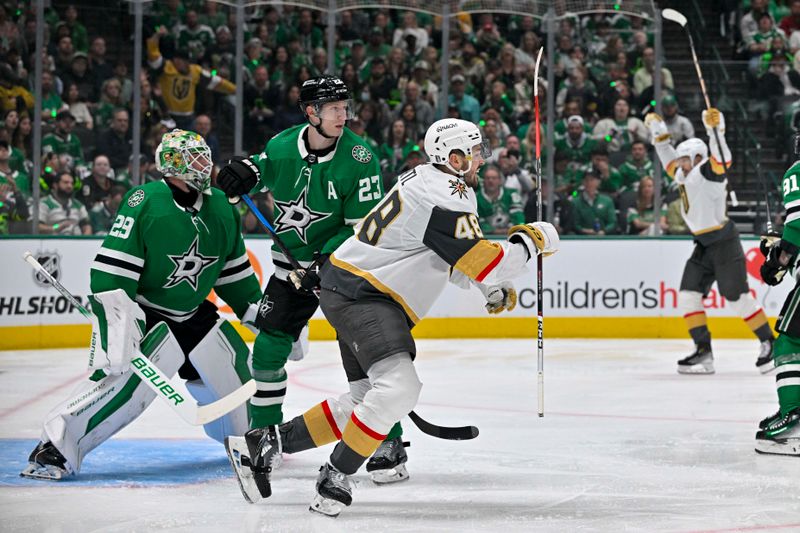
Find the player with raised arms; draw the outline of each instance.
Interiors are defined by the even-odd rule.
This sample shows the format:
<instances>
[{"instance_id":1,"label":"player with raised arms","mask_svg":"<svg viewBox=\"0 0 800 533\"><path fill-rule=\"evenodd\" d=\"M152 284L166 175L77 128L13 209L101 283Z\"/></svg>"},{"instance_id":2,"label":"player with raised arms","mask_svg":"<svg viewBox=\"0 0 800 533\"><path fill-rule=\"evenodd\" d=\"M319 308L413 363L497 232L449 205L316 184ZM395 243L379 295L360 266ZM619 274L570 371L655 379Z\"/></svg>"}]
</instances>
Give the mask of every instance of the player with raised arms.
<instances>
[{"instance_id":1,"label":"player with raised arms","mask_svg":"<svg viewBox=\"0 0 800 533\"><path fill-rule=\"evenodd\" d=\"M272 459L281 453L293 453L338 441L327 463L321 466L311 510L334 517L352 501L350 478L385 439L390 429L416 406L421 387L413 362L417 352L410 330L427 314L449 280L465 289L476 285L485 295L489 312L514 309L517 295L509 280L528 271L527 263L541 253L548 255L558 250L559 238L552 224L541 222L513 226L505 243L485 240L478 223L476 198L477 172L489 152L477 126L464 120L446 119L435 122L425 134L425 150L432 162L401 174L391 192L355 227L355 233L332 254L321 272L320 306L337 332L343 363L351 389L348 394L326 400L287 423L249 431L244 437L228 437L226 447L245 499L254 502L271 494Z\"/></svg>"},{"instance_id":2,"label":"player with raised arms","mask_svg":"<svg viewBox=\"0 0 800 533\"><path fill-rule=\"evenodd\" d=\"M99 346L93 346L90 367L96 369L73 393L46 416L41 441L31 454L22 476L56 481L79 471L85 455L137 418L156 396L130 368L131 360L139 350L170 377L178 372L192 395L201 403L210 403L235 390L250 379L248 365L249 349L230 323L218 315L216 306L205 299L213 288L247 326L255 319L261 290L247 255L240 229L240 216L221 191L210 188L211 151L201 136L191 131L175 130L164 135L156 153L156 165L165 178L131 189L122 202L113 225L91 265L90 280L92 310L97 317ZM247 405L243 405L203 427L208 435L221 442L229 434L241 435L249 427Z\"/></svg>"},{"instance_id":3,"label":"player with raised arms","mask_svg":"<svg viewBox=\"0 0 800 533\"><path fill-rule=\"evenodd\" d=\"M695 344L695 352L678 361L677 371L683 374L713 374L714 370L711 337L703 304L703 300L716 280L720 292L732 310L743 318L760 342L756 365L763 374L773 369L772 351L774 336L763 310L749 292L745 258L736 226L727 216L727 183L726 172L731 163L731 154L725 139L725 123L723 114L715 107L702 111L702 117L709 139L709 146L699 138L687 139L674 148L670 143L671 135L662 117L655 113L649 113L644 120L652 135L652 143L667 174L675 179L680 193L681 214L694 238L694 251L684 267L678 298L678 306L684 317L691 337Z\"/></svg>"}]
</instances>

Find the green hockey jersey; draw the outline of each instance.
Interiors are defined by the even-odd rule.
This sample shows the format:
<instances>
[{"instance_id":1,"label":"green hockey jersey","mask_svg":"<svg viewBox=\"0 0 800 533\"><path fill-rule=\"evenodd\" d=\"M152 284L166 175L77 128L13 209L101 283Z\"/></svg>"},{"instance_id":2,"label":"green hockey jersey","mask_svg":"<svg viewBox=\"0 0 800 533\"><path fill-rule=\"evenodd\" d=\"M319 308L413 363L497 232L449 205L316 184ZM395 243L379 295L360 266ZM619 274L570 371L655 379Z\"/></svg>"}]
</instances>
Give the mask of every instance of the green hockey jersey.
<instances>
[{"instance_id":1,"label":"green hockey jersey","mask_svg":"<svg viewBox=\"0 0 800 533\"><path fill-rule=\"evenodd\" d=\"M796 246L800 246L800 183L800 160L794 163L785 173L782 181L783 193L783 200L786 211L786 216L785 223L782 235L782 239L786 240Z\"/></svg>"},{"instance_id":2,"label":"green hockey jersey","mask_svg":"<svg viewBox=\"0 0 800 533\"><path fill-rule=\"evenodd\" d=\"M524 215L520 195L516 190L504 187L498 197L494 199L487 197L482 190L476 194L479 220L481 230L486 234L504 234L511 226L524 223Z\"/></svg>"},{"instance_id":3,"label":"green hockey jersey","mask_svg":"<svg viewBox=\"0 0 800 533\"><path fill-rule=\"evenodd\" d=\"M353 233L353 227L376 205L383 195L379 160L364 141L346 127L334 150L320 158L308 153L303 135L308 125L304 124L288 129L272 138L262 153L251 156L251 160L260 168L261 179L253 191L269 189L274 197L275 231L292 254L304 267L313 261L316 254L330 254ZM273 245L272 254L277 276L284 278L292 267L277 246Z\"/></svg>"},{"instance_id":4,"label":"green hockey jersey","mask_svg":"<svg viewBox=\"0 0 800 533\"><path fill-rule=\"evenodd\" d=\"M91 292L96 293L120 288L141 305L179 322L190 319L213 288L241 319L249 304L260 299L260 287L249 261L241 233L240 216L221 191L212 188L205 194L201 194L192 209L184 209L178 206L168 185L162 180L134 188L123 199L113 223L91 267Z\"/></svg>"}]
</instances>

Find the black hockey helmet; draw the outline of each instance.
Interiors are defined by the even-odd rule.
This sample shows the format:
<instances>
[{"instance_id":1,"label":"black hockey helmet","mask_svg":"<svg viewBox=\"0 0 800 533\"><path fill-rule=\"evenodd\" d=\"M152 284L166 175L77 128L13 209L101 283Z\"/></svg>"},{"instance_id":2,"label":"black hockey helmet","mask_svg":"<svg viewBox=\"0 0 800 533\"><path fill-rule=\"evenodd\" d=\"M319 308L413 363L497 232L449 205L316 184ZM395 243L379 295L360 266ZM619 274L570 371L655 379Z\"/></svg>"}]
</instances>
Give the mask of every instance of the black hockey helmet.
<instances>
[{"instance_id":1,"label":"black hockey helmet","mask_svg":"<svg viewBox=\"0 0 800 533\"><path fill-rule=\"evenodd\" d=\"M348 89L344 82L337 76L321 76L306 80L301 86L299 102L304 114L306 106L310 105L315 106L320 106L326 102L350 101L351 97Z\"/></svg>"}]
</instances>

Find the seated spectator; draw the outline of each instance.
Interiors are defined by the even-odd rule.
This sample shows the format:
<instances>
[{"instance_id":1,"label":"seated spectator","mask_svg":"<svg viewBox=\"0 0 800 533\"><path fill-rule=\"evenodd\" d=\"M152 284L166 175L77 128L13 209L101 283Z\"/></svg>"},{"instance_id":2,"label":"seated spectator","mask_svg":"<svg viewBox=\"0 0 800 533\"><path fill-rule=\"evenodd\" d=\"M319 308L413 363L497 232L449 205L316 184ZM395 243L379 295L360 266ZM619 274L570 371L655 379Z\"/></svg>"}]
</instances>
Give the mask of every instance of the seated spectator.
<instances>
[{"instance_id":1,"label":"seated spectator","mask_svg":"<svg viewBox=\"0 0 800 533\"><path fill-rule=\"evenodd\" d=\"M583 177L583 189L577 195L572 197L575 232L580 235L608 235L617 233L617 219L613 199L599 192L600 182L600 176L589 171Z\"/></svg>"},{"instance_id":2,"label":"seated spectator","mask_svg":"<svg viewBox=\"0 0 800 533\"><path fill-rule=\"evenodd\" d=\"M84 164L84 160L83 149L80 140L72 132L75 122L75 117L67 110L63 110L56 115L55 126L54 131L44 136L42 140L42 147L43 153L51 152L59 156L66 154L70 156L74 165L80 165Z\"/></svg>"},{"instance_id":3,"label":"seated spectator","mask_svg":"<svg viewBox=\"0 0 800 533\"><path fill-rule=\"evenodd\" d=\"M122 96L122 86L119 80L113 77L105 81L102 86L99 104L97 105L94 118L98 130L108 128L110 125L114 111L120 108L125 108L126 103Z\"/></svg>"},{"instance_id":4,"label":"seated spectator","mask_svg":"<svg viewBox=\"0 0 800 533\"><path fill-rule=\"evenodd\" d=\"M477 197L478 215L481 229L485 235L506 235L511 226L524 223L524 215L520 196L516 191L503 187L504 179L498 166L490 164L485 168Z\"/></svg>"},{"instance_id":5,"label":"seated spectator","mask_svg":"<svg viewBox=\"0 0 800 533\"><path fill-rule=\"evenodd\" d=\"M364 143L368 145L373 152L378 153L379 146L374 139L371 138L366 131L364 122L357 116L347 122L349 129L357 136L361 138Z\"/></svg>"},{"instance_id":6,"label":"seated spectator","mask_svg":"<svg viewBox=\"0 0 800 533\"><path fill-rule=\"evenodd\" d=\"M74 198L75 181L72 175L68 173L62 173L57 178L53 185L51 193L40 200L39 207L39 217L38 224L39 232L43 234L70 235L91 235L92 230L87 209L81 202Z\"/></svg>"},{"instance_id":7,"label":"seated spectator","mask_svg":"<svg viewBox=\"0 0 800 533\"><path fill-rule=\"evenodd\" d=\"M62 35L56 35L56 45L52 55L54 59L56 72L59 76L69 71L72 58L76 51L73 45L71 37L69 35L69 30L63 25L56 28L57 33Z\"/></svg>"},{"instance_id":8,"label":"seated spectator","mask_svg":"<svg viewBox=\"0 0 800 533\"><path fill-rule=\"evenodd\" d=\"M188 10L185 15L185 24L178 25L173 31L177 36L177 47L188 50L191 62L201 63L205 58L207 52L214 43L215 39L215 35L213 31L209 26L200 23L198 13L194 10Z\"/></svg>"},{"instance_id":9,"label":"seated spectator","mask_svg":"<svg viewBox=\"0 0 800 533\"><path fill-rule=\"evenodd\" d=\"M597 175L601 181L599 190L616 199L619 191L619 186L622 181L619 171L615 167L611 165L606 147L601 142L592 151L590 157L590 161L578 170L584 174L591 173Z\"/></svg>"},{"instance_id":10,"label":"seated spectator","mask_svg":"<svg viewBox=\"0 0 800 533\"><path fill-rule=\"evenodd\" d=\"M621 152L628 153L633 142L637 140L647 141L648 133L642 121L636 117L630 116L630 104L624 99L619 97L614 106L613 117L601 119L594 127L593 136L596 140L607 142L609 154Z\"/></svg>"},{"instance_id":11,"label":"seated spectator","mask_svg":"<svg viewBox=\"0 0 800 533\"><path fill-rule=\"evenodd\" d=\"M574 114L567 119L567 135L561 139L556 139L554 144L556 152L565 155L571 166L577 168L589 159L592 151L598 142L588 135L584 130L584 121L582 117Z\"/></svg>"},{"instance_id":12,"label":"seated spectator","mask_svg":"<svg viewBox=\"0 0 800 533\"><path fill-rule=\"evenodd\" d=\"M141 131L145 132L149 129L157 124L167 116L166 108L163 99L159 95L154 92L153 87L146 73L142 71L140 80L141 86Z\"/></svg>"},{"instance_id":13,"label":"seated spectator","mask_svg":"<svg viewBox=\"0 0 800 533\"><path fill-rule=\"evenodd\" d=\"M800 30L800 0L790 0L789 5L790 12L780 20L778 26L783 31L787 38L791 39L794 32Z\"/></svg>"},{"instance_id":14,"label":"seated spectator","mask_svg":"<svg viewBox=\"0 0 800 533\"><path fill-rule=\"evenodd\" d=\"M225 94L234 94L236 85L222 78L205 70L199 65L191 62L188 51L179 48L175 52L172 59L163 59L159 45L160 38L168 33L167 27L161 26L147 42L147 54L150 67L158 72L158 83L167 108L179 128L189 129L194 120L196 89L202 80L208 89Z\"/></svg>"},{"instance_id":15,"label":"seated spectator","mask_svg":"<svg viewBox=\"0 0 800 533\"><path fill-rule=\"evenodd\" d=\"M458 74L451 77L449 100L449 105L457 107L460 115L462 119L472 122L476 124L480 121L480 105L477 99L470 95L465 93L466 83L465 76Z\"/></svg>"},{"instance_id":16,"label":"seated spectator","mask_svg":"<svg viewBox=\"0 0 800 533\"><path fill-rule=\"evenodd\" d=\"M377 152L380 162L382 173L394 176L398 174L404 162L406 157L414 148L416 141L410 137L409 132L403 119L397 119L392 124L386 142L381 145Z\"/></svg>"},{"instance_id":17,"label":"seated spectator","mask_svg":"<svg viewBox=\"0 0 800 533\"><path fill-rule=\"evenodd\" d=\"M129 115L126 109L117 108L113 113L110 128L99 132L96 145L95 155L104 155L108 157L111 165L115 172L122 170L127 166L132 149L131 144L131 137L129 129Z\"/></svg>"},{"instance_id":18,"label":"seated spectator","mask_svg":"<svg viewBox=\"0 0 800 533\"><path fill-rule=\"evenodd\" d=\"M643 65L634 75L633 84L633 93L637 96L641 95L649 87L653 86L653 77L656 63L655 52L653 48L649 47L643 51L642 59ZM674 83L672 75L669 69L662 67L662 87L670 90L674 90Z\"/></svg>"},{"instance_id":19,"label":"seated spectator","mask_svg":"<svg viewBox=\"0 0 800 533\"><path fill-rule=\"evenodd\" d=\"M92 130L94 125L93 117L86 102L81 99L77 84L73 83L65 84L64 95L64 103L68 108L69 112L75 117L76 123L76 127L83 128L87 130Z\"/></svg>"},{"instance_id":20,"label":"seated spectator","mask_svg":"<svg viewBox=\"0 0 800 533\"><path fill-rule=\"evenodd\" d=\"M653 179L648 176L642 178L639 183L638 188L636 206L628 209L627 216L627 222L629 229L629 233L633 235L645 235L652 236L656 234L656 223L664 233L668 228L666 215L667 209L662 205L657 218L654 203L654 193L655 189Z\"/></svg>"},{"instance_id":21,"label":"seated spectator","mask_svg":"<svg viewBox=\"0 0 800 533\"><path fill-rule=\"evenodd\" d=\"M6 112L12 109L19 111L27 110L32 116L34 109L34 100L33 96L20 82L9 65L5 64L0 64L0 112Z\"/></svg>"},{"instance_id":22,"label":"seated spectator","mask_svg":"<svg viewBox=\"0 0 800 533\"><path fill-rule=\"evenodd\" d=\"M690 233L689 229L685 222L681 209L681 202L684 201L680 198L677 198L668 204L666 216L667 228L667 233L671 235L685 235Z\"/></svg>"},{"instance_id":23,"label":"seated spectator","mask_svg":"<svg viewBox=\"0 0 800 533\"><path fill-rule=\"evenodd\" d=\"M130 156L128 165L126 169L114 175L114 185L118 185L123 187L127 191L133 186L159 180L161 179L161 175L156 168L153 158L150 155L140 154L140 163L139 176L143 179L133 179L133 168L134 156ZM157 138L161 139L164 134L160 134Z\"/></svg>"},{"instance_id":24,"label":"seated spectator","mask_svg":"<svg viewBox=\"0 0 800 533\"><path fill-rule=\"evenodd\" d=\"M212 162L216 165L222 164L220 149L220 143L216 134L212 132L212 120L208 115L202 114L196 117L193 130L203 138L211 151L212 157Z\"/></svg>"},{"instance_id":25,"label":"seated spectator","mask_svg":"<svg viewBox=\"0 0 800 533\"><path fill-rule=\"evenodd\" d=\"M561 192L554 191L553 195L555 211L551 213L548 201L550 187L549 180L542 180L542 216L544 220L551 220L560 235L572 233L573 229L572 215L572 205ZM531 193L524 209L525 222L534 222L539 220L538 215L538 211L537 194Z\"/></svg>"},{"instance_id":26,"label":"seated spectator","mask_svg":"<svg viewBox=\"0 0 800 533\"><path fill-rule=\"evenodd\" d=\"M61 81L66 85L74 82L78 87L80 97L87 101L95 101L98 96L96 89L96 80L88 70L88 58L86 54L82 52L76 52L72 57L69 64L69 68L61 74Z\"/></svg>"},{"instance_id":27,"label":"seated spectator","mask_svg":"<svg viewBox=\"0 0 800 533\"><path fill-rule=\"evenodd\" d=\"M120 204L127 191L127 189L119 185L114 185L102 201L94 205L89 212L89 217L93 235L106 235L113 225Z\"/></svg>"},{"instance_id":28,"label":"seated spectator","mask_svg":"<svg viewBox=\"0 0 800 533\"><path fill-rule=\"evenodd\" d=\"M86 210L92 210L96 204L100 203L107 198L110 193L113 186L112 178L113 174L108 158L104 155L98 155L94 158L91 170L91 174L83 179L81 188L78 197L88 209Z\"/></svg>"},{"instance_id":29,"label":"seated spectator","mask_svg":"<svg viewBox=\"0 0 800 533\"><path fill-rule=\"evenodd\" d=\"M769 13L764 12L758 17L758 30L749 40L745 42L750 57L748 69L753 76L757 75L761 65L763 55L778 49L784 49L788 48L788 40L783 31L774 26L774 21Z\"/></svg>"},{"instance_id":30,"label":"seated spectator","mask_svg":"<svg viewBox=\"0 0 800 533\"><path fill-rule=\"evenodd\" d=\"M504 187L515 191L519 194L523 205L527 200L529 195L534 189L535 185L530 172L520 167L521 155L518 148L510 148L507 146L500 150L498 156L498 164L504 179ZM514 137L518 145L518 139Z\"/></svg>"},{"instance_id":31,"label":"seated spectator","mask_svg":"<svg viewBox=\"0 0 800 533\"><path fill-rule=\"evenodd\" d=\"M107 59L106 55L107 51L106 42L104 38L99 36L92 39L91 45L88 54L88 71L90 72L94 89L92 94L99 95L103 82L114 75L114 70L112 65Z\"/></svg>"},{"instance_id":32,"label":"seated spectator","mask_svg":"<svg viewBox=\"0 0 800 533\"><path fill-rule=\"evenodd\" d=\"M385 61L382 57L377 57L371 60L370 74L365 83L368 89L369 93L371 99L386 102L392 99L393 92L396 86L397 82L392 78L388 74Z\"/></svg>"},{"instance_id":33,"label":"seated spectator","mask_svg":"<svg viewBox=\"0 0 800 533\"><path fill-rule=\"evenodd\" d=\"M243 100L245 108L248 112L246 119L245 137L253 142L262 143L262 141L271 138L275 132L272 126L276 106L280 101L280 93L278 89L272 86L266 66L261 65L254 70L252 78L249 83L245 86Z\"/></svg>"},{"instance_id":34,"label":"seated spectator","mask_svg":"<svg viewBox=\"0 0 800 533\"><path fill-rule=\"evenodd\" d=\"M800 94L800 74L790 69L784 54L776 54L770 58L767 71L758 79L758 104L766 114L766 134L771 137L777 132L777 116L782 107L782 103L785 97L796 100Z\"/></svg>"},{"instance_id":35,"label":"seated spectator","mask_svg":"<svg viewBox=\"0 0 800 533\"><path fill-rule=\"evenodd\" d=\"M597 102L597 90L592 83L586 81L586 75L582 67L576 67L569 76L562 87L558 92L556 96L556 111L562 108L565 102L570 101L577 101L581 110L581 116L588 110Z\"/></svg>"},{"instance_id":36,"label":"seated spectator","mask_svg":"<svg viewBox=\"0 0 800 533\"><path fill-rule=\"evenodd\" d=\"M743 43L745 47L751 42L752 38L759 30L759 20L762 14L769 14L768 7L768 0L751 0L750 5L750 11L743 15L740 21L740 31Z\"/></svg>"},{"instance_id":37,"label":"seated spectator","mask_svg":"<svg viewBox=\"0 0 800 533\"><path fill-rule=\"evenodd\" d=\"M554 136L556 140L564 138L567 134L567 129L568 119L573 116L577 116L580 117L580 103L576 100L569 100L563 105L561 119L556 122L554 128ZM592 130L592 126L584 121L583 122L583 131L591 136Z\"/></svg>"},{"instance_id":38,"label":"seated spectator","mask_svg":"<svg viewBox=\"0 0 800 533\"><path fill-rule=\"evenodd\" d=\"M402 111L405 106L409 105L413 106L416 119L419 123L422 134L426 131L428 125L433 123L434 114L434 110L430 103L422 98L420 92L420 86L414 81L409 81L406 85L404 93L405 97L396 111L395 116L400 117Z\"/></svg>"},{"instance_id":39,"label":"seated spectator","mask_svg":"<svg viewBox=\"0 0 800 533\"><path fill-rule=\"evenodd\" d=\"M501 134L499 126L496 120L492 119L486 119L481 130L483 139L488 145L492 153L486 160L487 163L496 163L500 155L500 150L503 145L503 138Z\"/></svg>"},{"instance_id":40,"label":"seated spectator","mask_svg":"<svg viewBox=\"0 0 800 533\"><path fill-rule=\"evenodd\" d=\"M9 167L10 145L5 141L0 139L0 235L24 231L24 223L29 217L26 195L22 189L24 185L19 182L20 174Z\"/></svg>"},{"instance_id":41,"label":"seated spectator","mask_svg":"<svg viewBox=\"0 0 800 533\"><path fill-rule=\"evenodd\" d=\"M666 94L662 100L662 105L663 117L669 131L672 136L671 141L674 146L687 139L695 137L695 131L692 122L686 117L680 114L676 98L671 94Z\"/></svg>"},{"instance_id":42,"label":"seated spectator","mask_svg":"<svg viewBox=\"0 0 800 533\"><path fill-rule=\"evenodd\" d=\"M76 51L87 52L89 46L88 33L85 26L78 20L79 15L77 9L74 5L68 5L64 12L64 22L69 29L69 34Z\"/></svg>"},{"instance_id":43,"label":"seated spectator","mask_svg":"<svg viewBox=\"0 0 800 533\"><path fill-rule=\"evenodd\" d=\"M299 106L300 89L298 85L291 85L288 90L283 105L279 106L276 111L275 124L276 131L281 131L292 126L304 123L306 119Z\"/></svg>"},{"instance_id":44,"label":"seated spectator","mask_svg":"<svg viewBox=\"0 0 800 533\"><path fill-rule=\"evenodd\" d=\"M393 34L392 45L396 47L404 48L410 56L415 57L419 55L424 48L428 46L429 36L425 29L418 27L416 14L412 11L408 11L403 14L401 26L396 29Z\"/></svg>"},{"instance_id":45,"label":"seated spectator","mask_svg":"<svg viewBox=\"0 0 800 533\"><path fill-rule=\"evenodd\" d=\"M403 120L410 139L415 140L425 136L425 126L417 115L413 104L409 103L401 105L398 119Z\"/></svg>"},{"instance_id":46,"label":"seated spectator","mask_svg":"<svg viewBox=\"0 0 800 533\"><path fill-rule=\"evenodd\" d=\"M501 81L496 81L491 84L491 90L482 107L483 111L490 108L496 109L500 114L504 122L512 124L516 123L515 112L515 107L513 101L509 96L506 85Z\"/></svg>"},{"instance_id":47,"label":"seated spectator","mask_svg":"<svg viewBox=\"0 0 800 533\"><path fill-rule=\"evenodd\" d=\"M653 177L654 167L652 161L648 158L647 145L641 141L636 141L632 144L630 155L619 168L619 172L620 180L616 187L618 191L622 192L630 190L634 190L641 179L647 176Z\"/></svg>"},{"instance_id":48,"label":"seated spectator","mask_svg":"<svg viewBox=\"0 0 800 533\"><path fill-rule=\"evenodd\" d=\"M439 87L430 79L431 71L431 67L430 63L424 60L419 60L414 65L412 78L419 88L420 97L428 103L434 110L438 108Z\"/></svg>"},{"instance_id":49,"label":"seated spectator","mask_svg":"<svg viewBox=\"0 0 800 533\"><path fill-rule=\"evenodd\" d=\"M52 73L43 70L42 77L42 119L47 122L52 123L57 113L67 108L62 99L56 91Z\"/></svg>"}]
</instances>

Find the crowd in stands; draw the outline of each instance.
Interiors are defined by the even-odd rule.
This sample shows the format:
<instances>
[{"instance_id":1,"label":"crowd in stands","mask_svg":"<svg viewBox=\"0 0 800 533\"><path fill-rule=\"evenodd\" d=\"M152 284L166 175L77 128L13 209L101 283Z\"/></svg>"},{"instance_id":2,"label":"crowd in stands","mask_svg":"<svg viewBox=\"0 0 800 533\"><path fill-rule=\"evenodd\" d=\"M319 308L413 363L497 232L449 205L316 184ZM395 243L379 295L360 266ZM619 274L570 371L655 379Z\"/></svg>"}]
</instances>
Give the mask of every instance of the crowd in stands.
<instances>
[{"instance_id":1,"label":"crowd in stands","mask_svg":"<svg viewBox=\"0 0 800 533\"><path fill-rule=\"evenodd\" d=\"M35 18L28 3L0 3L0 193L0 233L30 230L32 181L41 187L38 227L43 234L101 234L108 231L121 198L131 185L160 178L152 158L162 134L176 127L197 130L209 143L217 169L231 154L235 85L243 84L246 152L257 153L272 135L305 120L298 104L300 83L311 77L327 73L340 75L352 93L357 117L348 124L379 157L385 186L390 187L402 173L426 161L422 140L428 125L441 116L459 117L479 124L494 153L483 169L478 199L481 225L485 234L504 234L510 225L536 219L536 181L532 172L536 131L531 127L534 61L547 36L539 21L529 16L458 13L450 27L450 58L441 58L441 20L425 13L390 9L361 9L337 13L334 72L328 72L324 13L289 5L246 8L244 66L235 65L236 14L225 5L200 0L166 0L146 4L144 66L140 80L132 80L131 43L120 35L83 25L85 7L57 3L46 12L43 88L43 174L31 177ZM554 180L542 184L545 201L551 188L555 205L542 207L563 233L586 235L633 234L686 233L669 179L663 175L662 206L654 206L654 166L643 115L653 110L655 58L652 26L646 19L606 13L559 20L555 50L539 81L542 94L551 91L555 94L556 136L553 148L543 147L543 164L553 157ZM796 85L800 39L800 0L788 1L785 14L778 17L762 7L767 0L753 0L740 23L753 68L788 91ZM662 68L663 114L676 143L695 135L691 121L681 114L670 69ZM141 176L132 176L132 109L139 104L141 111ZM441 61L448 60L448 96L441 95ZM246 232L262 232L254 218L242 212ZM255 198L266 213L273 212L269 193ZM546 87L546 68L554 69L555 87ZM132 102L133 83L141 85L141 102ZM127 4L120 1L120 9L127 17ZM109 58L108 47L121 52Z\"/></svg>"}]
</instances>

